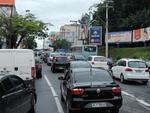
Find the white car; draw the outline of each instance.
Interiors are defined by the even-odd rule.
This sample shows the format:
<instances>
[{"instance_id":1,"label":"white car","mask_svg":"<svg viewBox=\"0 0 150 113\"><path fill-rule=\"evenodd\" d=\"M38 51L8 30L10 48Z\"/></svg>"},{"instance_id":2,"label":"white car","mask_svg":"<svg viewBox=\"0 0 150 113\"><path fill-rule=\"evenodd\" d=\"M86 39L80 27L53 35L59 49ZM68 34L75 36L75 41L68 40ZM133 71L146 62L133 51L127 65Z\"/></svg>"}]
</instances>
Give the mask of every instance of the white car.
<instances>
[{"instance_id":1,"label":"white car","mask_svg":"<svg viewBox=\"0 0 150 113\"><path fill-rule=\"evenodd\" d=\"M109 69L109 65L108 67L107 62L108 62L106 57L102 56L89 56L88 59L89 64L90 63L92 67L96 68L100 68L98 67L106 69L107 71Z\"/></svg>"},{"instance_id":2,"label":"white car","mask_svg":"<svg viewBox=\"0 0 150 113\"><path fill-rule=\"evenodd\" d=\"M58 56L60 56L60 53L50 53L48 58L47 59L47 65L49 65L49 67L52 63L53 57Z\"/></svg>"},{"instance_id":3,"label":"white car","mask_svg":"<svg viewBox=\"0 0 150 113\"><path fill-rule=\"evenodd\" d=\"M135 59L131 59L123 58L125 59L120 59L112 68L113 77L118 78L120 79L122 83L126 81L124 80L136 81L140 81L144 84L148 84L147 83L149 79L149 71L144 60Z\"/></svg>"}]
</instances>

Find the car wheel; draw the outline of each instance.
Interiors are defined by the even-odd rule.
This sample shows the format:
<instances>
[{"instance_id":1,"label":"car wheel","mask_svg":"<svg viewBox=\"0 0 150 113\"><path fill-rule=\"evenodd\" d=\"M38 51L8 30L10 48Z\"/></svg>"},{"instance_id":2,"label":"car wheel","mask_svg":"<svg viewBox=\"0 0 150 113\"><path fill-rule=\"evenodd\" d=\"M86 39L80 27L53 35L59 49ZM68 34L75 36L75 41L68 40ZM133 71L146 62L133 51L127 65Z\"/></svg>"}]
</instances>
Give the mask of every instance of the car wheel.
<instances>
[{"instance_id":1,"label":"car wheel","mask_svg":"<svg viewBox=\"0 0 150 113\"><path fill-rule=\"evenodd\" d=\"M115 108L115 109L110 110L110 113L119 113L119 109Z\"/></svg>"},{"instance_id":2,"label":"car wheel","mask_svg":"<svg viewBox=\"0 0 150 113\"><path fill-rule=\"evenodd\" d=\"M124 77L122 73L120 76L120 79L121 83L125 83Z\"/></svg>"},{"instance_id":3,"label":"car wheel","mask_svg":"<svg viewBox=\"0 0 150 113\"><path fill-rule=\"evenodd\" d=\"M149 82L147 81L142 81L142 84L145 85Z\"/></svg>"},{"instance_id":4,"label":"car wheel","mask_svg":"<svg viewBox=\"0 0 150 113\"><path fill-rule=\"evenodd\" d=\"M72 112L74 111L70 110L69 105L70 104L68 99L67 98L66 107L66 112L69 113L74 113Z\"/></svg>"}]
</instances>

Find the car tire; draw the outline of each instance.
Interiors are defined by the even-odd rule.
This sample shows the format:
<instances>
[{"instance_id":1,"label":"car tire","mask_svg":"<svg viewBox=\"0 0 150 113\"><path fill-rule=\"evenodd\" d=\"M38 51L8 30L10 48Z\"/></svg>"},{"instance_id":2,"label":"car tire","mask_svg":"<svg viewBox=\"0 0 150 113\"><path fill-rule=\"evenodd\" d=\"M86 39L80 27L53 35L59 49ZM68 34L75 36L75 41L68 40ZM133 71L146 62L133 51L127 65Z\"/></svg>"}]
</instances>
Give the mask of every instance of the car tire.
<instances>
[{"instance_id":1,"label":"car tire","mask_svg":"<svg viewBox=\"0 0 150 113\"><path fill-rule=\"evenodd\" d=\"M110 110L110 113L119 113L119 109L117 108L113 108L115 109Z\"/></svg>"},{"instance_id":2,"label":"car tire","mask_svg":"<svg viewBox=\"0 0 150 113\"><path fill-rule=\"evenodd\" d=\"M125 83L125 80L123 74L121 74L120 77L120 81L121 83Z\"/></svg>"},{"instance_id":3,"label":"car tire","mask_svg":"<svg viewBox=\"0 0 150 113\"><path fill-rule=\"evenodd\" d=\"M145 85L149 82L147 81L142 81L142 84Z\"/></svg>"},{"instance_id":4,"label":"car tire","mask_svg":"<svg viewBox=\"0 0 150 113\"><path fill-rule=\"evenodd\" d=\"M72 109L71 111L69 107L70 104L68 99L67 98L66 107L66 113L73 113Z\"/></svg>"}]
</instances>

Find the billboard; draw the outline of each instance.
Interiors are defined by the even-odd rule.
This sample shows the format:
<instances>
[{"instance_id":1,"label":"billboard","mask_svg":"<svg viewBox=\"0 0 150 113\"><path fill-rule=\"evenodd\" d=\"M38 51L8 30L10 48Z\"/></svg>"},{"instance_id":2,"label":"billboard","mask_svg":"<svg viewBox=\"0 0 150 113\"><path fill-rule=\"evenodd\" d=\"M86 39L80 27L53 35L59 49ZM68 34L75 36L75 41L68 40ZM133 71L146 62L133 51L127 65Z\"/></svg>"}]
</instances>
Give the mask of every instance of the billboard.
<instances>
[{"instance_id":1,"label":"billboard","mask_svg":"<svg viewBox=\"0 0 150 113\"><path fill-rule=\"evenodd\" d=\"M88 36L88 29L87 25L83 24L81 24L80 28L79 32L80 30L79 37L78 39L81 40L85 40Z\"/></svg>"},{"instance_id":2,"label":"billboard","mask_svg":"<svg viewBox=\"0 0 150 113\"><path fill-rule=\"evenodd\" d=\"M98 45L102 45L102 26L94 26L90 28L90 39L89 40L90 44L93 44L96 45L94 44Z\"/></svg>"},{"instance_id":3,"label":"billboard","mask_svg":"<svg viewBox=\"0 0 150 113\"><path fill-rule=\"evenodd\" d=\"M9 5L11 6L15 4L15 0L0 0L0 6L3 5L1 6L6 5L10 6Z\"/></svg>"},{"instance_id":4,"label":"billboard","mask_svg":"<svg viewBox=\"0 0 150 113\"><path fill-rule=\"evenodd\" d=\"M108 43L128 43L132 41L132 31L124 31L122 32L109 32L108 35ZM105 37L105 39L106 39L106 38ZM106 40L105 41L106 43Z\"/></svg>"},{"instance_id":5,"label":"billboard","mask_svg":"<svg viewBox=\"0 0 150 113\"><path fill-rule=\"evenodd\" d=\"M145 28L133 30L133 42L139 42L150 41L150 27L146 28Z\"/></svg>"}]
</instances>

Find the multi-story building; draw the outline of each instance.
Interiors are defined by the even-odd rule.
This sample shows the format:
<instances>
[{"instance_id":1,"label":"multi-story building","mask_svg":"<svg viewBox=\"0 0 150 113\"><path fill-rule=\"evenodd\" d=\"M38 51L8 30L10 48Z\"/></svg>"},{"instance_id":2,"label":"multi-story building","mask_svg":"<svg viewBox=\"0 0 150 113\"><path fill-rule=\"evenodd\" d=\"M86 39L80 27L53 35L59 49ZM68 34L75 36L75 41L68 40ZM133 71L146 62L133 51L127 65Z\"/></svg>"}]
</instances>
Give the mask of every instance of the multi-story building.
<instances>
[{"instance_id":1,"label":"multi-story building","mask_svg":"<svg viewBox=\"0 0 150 113\"><path fill-rule=\"evenodd\" d=\"M65 39L72 43L72 45L81 45L82 44L82 40L79 40L80 34L80 25L78 24L67 24L63 26L61 26L60 31L62 39Z\"/></svg>"},{"instance_id":2,"label":"multi-story building","mask_svg":"<svg viewBox=\"0 0 150 113\"><path fill-rule=\"evenodd\" d=\"M0 14L5 16L10 17L16 14L17 14L15 4L15 0L0 0Z\"/></svg>"},{"instance_id":3,"label":"multi-story building","mask_svg":"<svg viewBox=\"0 0 150 113\"><path fill-rule=\"evenodd\" d=\"M15 5L15 0L0 0L0 15L1 15L5 16L9 18L17 14L16 8ZM0 48L6 48L6 38L5 38L0 35Z\"/></svg>"}]
</instances>

